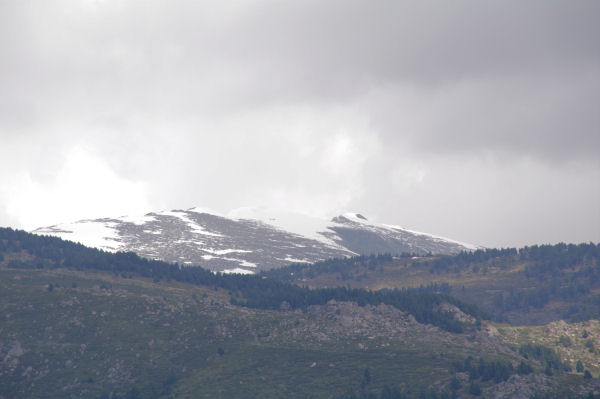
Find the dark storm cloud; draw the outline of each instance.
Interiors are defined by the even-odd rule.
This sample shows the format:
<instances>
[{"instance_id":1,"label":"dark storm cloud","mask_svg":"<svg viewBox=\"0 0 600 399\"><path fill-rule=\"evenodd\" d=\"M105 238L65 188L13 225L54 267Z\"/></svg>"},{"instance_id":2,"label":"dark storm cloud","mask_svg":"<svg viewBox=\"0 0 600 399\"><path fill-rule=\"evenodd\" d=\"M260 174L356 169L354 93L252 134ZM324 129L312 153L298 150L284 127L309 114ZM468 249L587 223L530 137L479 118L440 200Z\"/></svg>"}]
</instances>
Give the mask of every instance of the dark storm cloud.
<instances>
[{"instance_id":1,"label":"dark storm cloud","mask_svg":"<svg viewBox=\"0 0 600 399\"><path fill-rule=\"evenodd\" d=\"M3 51L5 56L3 79L12 99L6 109L7 121L27 121L41 110L26 97L31 94L54 96L59 105L76 105L81 99L91 112L121 106L154 108L163 112L190 111L216 108L255 107L271 103L294 102L349 101L378 89L400 92L415 89L433 95L448 92L456 97L475 95L474 106L482 103L490 105L480 118L510 120L500 108L517 102L521 115L531 111L536 121L563 107L556 129L561 131L579 122L573 133L585 149L597 135L598 118L592 107L598 103L600 56L596 40L600 33L596 18L600 10L598 2L485 2L465 1L452 3L365 1L293 2L260 1L232 10L199 2L88 2L87 8L74 2L5 3ZM383 115L382 130L398 134L393 118ZM458 139L464 133L464 126L445 128ZM463 85L480 87L475 93L454 92ZM554 89L562 101L547 97ZM504 131L512 142L517 134ZM525 129L510 129L522 136Z\"/></svg>"},{"instance_id":2,"label":"dark storm cloud","mask_svg":"<svg viewBox=\"0 0 600 399\"><path fill-rule=\"evenodd\" d=\"M600 113L596 111L600 100L600 55L596 38L600 36L600 28L596 21L600 6L597 2L466 2L441 4L437 2L302 2L292 6L279 3L252 10L233 32L236 38L225 41L225 50L235 60L242 53L252 66L260 60L266 65L253 80L257 85L252 92L264 96L258 100L283 101L343 101L358 97L366 98L365 109L385 140L408 142L423 151L499 150L549 158L571 159L584 157L596 159L600 145ZM420 119L411 125L412 108L416 108Z\"/></svg>"},{"instance_id":3,"label":"dark storm cloud","mask_svg":"<svg viewBox=\"0 0 600 399\"><path fill-rule=\"evenodd\" d=\"M547 199L541 193L557 192L563 180L570 180L569 190L578 198L578 223L568 218L569 203L564 195L556 193L531 226L557 214L555 228L579 225L583 235L600 237L598 211L600 154L600 53L598 49L600 3L595 1L434 2L430 1L255 1L229 2L81 0L31 1L0 1L0 154L4 171L0 171L0 219L19 220L19 192L56 193L56 203L64 202L55 186L66 176L77 182L66 167L89 156L89 163L107 185L130 186L132 199L147 196L151 207L177 207L198 205L232 207L256 203L284 203L326 214L341 207L372 211L385 221L413 223L413 227L490 245L514 226L497 226L498 234L485 229L486 214L498 215L500 221L517 208L506 205L513 193L521 199L523 213ZM477 199L479 213L470 215L469 198ZM468 182L484 178L491 184L470 188ZM435 221L445 219L447 229L438 230ZM445 197L436 207L428 201ZM533 238L521 237L518 242L531 242ZM497 192L495 181L506 191ZM461 182L457 188L447 182Z\"/></svg>"},{"instance_id":4,"label":"dark storm cloud","mask_svg":"<svg viewBox=\"0 0 600 399\"><path fill-rule=\"evenodd\" d=\"M338 92L338 82L343 81L342 87L359 87L363 85L377 85L388 81L427 85L437 85L466 78L486 77L511 73L518 75L585 67L598 62L595 39L599 31L594 19L599 6L593 3L537 2L458 2L441 4L437 2L341 2L302 2L291 6L280 2L262 8L252 9L232 32L236 36L228 50L237 56L247 45L249 58L277 59L297 76L316 77L323 76L322 80L315 81L315 89L329 86L333 92ZM300 82L298 86L311 85L310 78Z\"/></svg>"}]
</instances>

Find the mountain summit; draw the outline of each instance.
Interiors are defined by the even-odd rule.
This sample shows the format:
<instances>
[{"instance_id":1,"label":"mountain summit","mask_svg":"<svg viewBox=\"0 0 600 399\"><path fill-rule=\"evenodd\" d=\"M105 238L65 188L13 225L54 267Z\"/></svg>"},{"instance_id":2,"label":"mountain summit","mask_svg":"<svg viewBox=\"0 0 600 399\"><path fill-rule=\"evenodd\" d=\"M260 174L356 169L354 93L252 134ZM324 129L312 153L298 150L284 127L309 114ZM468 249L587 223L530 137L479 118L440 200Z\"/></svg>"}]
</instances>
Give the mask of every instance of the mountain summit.
<instances>
[{"instance_id":1,"label":"mountain summit","mask_svg":"<svg viewBox=\"0 0 600 399\"><path fill-rule=\"evenodd\" d=\"M55 236L110 251L132 251L144 257L191 265L198 265L214 271L242 273L248 273L280 267L291 263L302 262L310 263L329 258L384 253L449 254L473 250L478 247L456 241L410 230L397 226L373 223L359 213L345 213L328 220L296 213L275 211L248 207L235 210L226 215L217 214L199 208L154 212L141 216L124 216L116 218L104 218L38 228L32 233Z\"/></svg>"}]
</instances>

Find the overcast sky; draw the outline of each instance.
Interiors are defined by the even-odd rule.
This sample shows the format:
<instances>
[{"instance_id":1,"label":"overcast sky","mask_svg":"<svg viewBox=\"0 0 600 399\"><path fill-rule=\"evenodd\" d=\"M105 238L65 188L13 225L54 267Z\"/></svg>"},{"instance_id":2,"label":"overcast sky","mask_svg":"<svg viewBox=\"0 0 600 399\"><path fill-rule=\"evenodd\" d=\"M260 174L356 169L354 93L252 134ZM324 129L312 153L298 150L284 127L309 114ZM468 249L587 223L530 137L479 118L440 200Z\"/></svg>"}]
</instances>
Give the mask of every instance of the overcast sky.
<instances>
[{"instance_id":1,"label":"overcast sky","mask_svg":"<svg viewBox=\"0 0 600 399\"><path fill-rule=\"evenodd\" d=\"M201 206L224 212L242 206L264 206L330 217L344 211L358 211L374 221L395 224L485 246L519 246L539 243L600 241L600 1L320 1L44 0L0 0L0 225L27 229L86 218L144 213L148 211Z\"/></svg>"}]
</instances>

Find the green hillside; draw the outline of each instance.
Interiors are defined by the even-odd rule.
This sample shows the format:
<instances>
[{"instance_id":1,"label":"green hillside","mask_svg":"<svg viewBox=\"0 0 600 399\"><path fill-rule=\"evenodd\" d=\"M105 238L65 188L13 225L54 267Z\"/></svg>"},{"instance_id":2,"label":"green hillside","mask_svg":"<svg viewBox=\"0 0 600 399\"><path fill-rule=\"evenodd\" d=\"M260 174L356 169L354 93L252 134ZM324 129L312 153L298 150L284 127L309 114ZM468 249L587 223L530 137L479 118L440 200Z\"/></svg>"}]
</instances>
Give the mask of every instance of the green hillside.
<instances>
[{"instance_id":1,"label":"green hillside","mask_svg":"<svg viewBox=\"0 0 600 399\"><path fill-rule=\"evenodd\" d=\"M493 324L482 319L478 310L448 296L416 291L373 293L359 290L308 290L260 277L227 277L141 259L132 254L108 254L49 237L39 237L8 229L0 229L0 398L346 398L357 397L374 398L529 397L537 394L552 397L586 397L590 391L600 393L600 379L586 377L549 342L543 342L543 350L523 346L529 343L537 345L543 332L534 328ZM599 372L596 355L589 352L586 342L591 339L596 351L600 328L597 323L567 325L566 337L586 330L586 339L572 339L566 355L580 357L583 369L596 378ZM447 320L455 320L462 329L448 328ZM265 302L254 298L264 289ZM414 300L425 305L420 308L409 303Z\"/></svg>"},{"instance_id":2,"label":"green hillside","mask_svg":"<svg viewBox=\"0 0 600 399\"><path fill-rule=\"evenodd\" d=\"M567 244L535 246L518 249L488 249L446 257L377 256L330 260L312 265L299 264L267 272L265 276L316 288L338 286L373 289L420 287L428 291L449 294L465 302L478 305L496 320L517 324L544 324L561 319L574 322L600 318L600 245L591 243L577 245Z\"/></svg>"}]
</instances>

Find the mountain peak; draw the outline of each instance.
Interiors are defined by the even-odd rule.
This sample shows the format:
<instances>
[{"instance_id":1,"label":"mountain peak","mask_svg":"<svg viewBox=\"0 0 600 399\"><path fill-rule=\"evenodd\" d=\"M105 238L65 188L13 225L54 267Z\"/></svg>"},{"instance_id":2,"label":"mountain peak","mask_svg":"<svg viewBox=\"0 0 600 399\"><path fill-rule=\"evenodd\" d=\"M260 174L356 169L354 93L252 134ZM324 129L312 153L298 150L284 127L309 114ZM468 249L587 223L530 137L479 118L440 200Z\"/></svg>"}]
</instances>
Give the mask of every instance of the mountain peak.
<instances>
[{"instance_id":1,"label":"mountain peak","mask_svg":"<svg viewBox=\"0 0 600 399\"><path fill-rule=\"evenodd\" d=\"M342 223L347 222L363 223L370 224L367 218L361 214L359 213L348 212L337 216L331 219L332 222Z\"/></svg>"},{"instance_id":2,"label":"mountain peak","mask_svg":"<svg viewBox=\"0 0 600 399\"><path fill-rule=\"evenodd\" d=\"M256 207L247 207L234 210L225 215L200 208L154 212L141 216L126 216L88 220L36 229L33 233L52 235L109 251L133 251L144 257L204 267L214 271L251 273L301 262L311 263L330 258L383 253L450 254L476 249L477 247L448 239L408 230L401 227L370 222L361 213L344 213L329 220L287 211Z\"/></svg>"}]
</instances>

